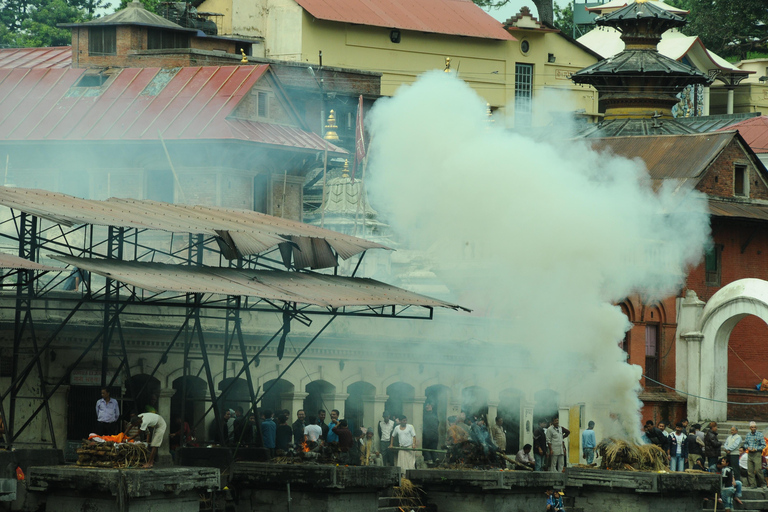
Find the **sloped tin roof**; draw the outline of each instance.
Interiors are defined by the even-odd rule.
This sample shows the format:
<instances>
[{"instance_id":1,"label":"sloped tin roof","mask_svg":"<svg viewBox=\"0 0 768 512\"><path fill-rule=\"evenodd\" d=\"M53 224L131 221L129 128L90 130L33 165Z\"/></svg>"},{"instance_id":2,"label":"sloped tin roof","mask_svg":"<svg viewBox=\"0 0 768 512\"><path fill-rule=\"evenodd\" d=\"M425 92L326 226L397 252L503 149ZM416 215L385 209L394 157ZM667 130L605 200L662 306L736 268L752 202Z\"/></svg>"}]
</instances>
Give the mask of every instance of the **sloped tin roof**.
<instances>
[{"instance_id":1,"label":"sloped tin roof","mask_svg":"<svg viewBox=\"0 0 768 512\"><path fill-rule=\"evenodd\" d=\"M69 68L72 61L72 50L70 46L62 47L24 48L8 48L0 49L0 68Z\"/></svg>"},{"instance_id":2,"label":"sloped tin roof","mask_svg":"<svg viewBox=\"0 0 768 512\"><path fill-rule=\"evenodd\" d=\"M721 129L722 130L738 130L740 134L755 153L768 153L768 116L758 116L733 124Z\"/></svg>"},{"instance_id":3,"label":"sloped tin roof","mask_svg":"<svg viewBox=\"0 0 768 512\"><path fill-rule=\"evenodd\" d=\"M295 0L299 5L315 18L330 21L431 33L445 34L499 40L517 40L503 28L501 23L485 12L470 0L419 0L415 2L410 0Z\"/></svg>"},{"instance_id":4,"label":"sloped tin roof","mask_svg":"<svg viewBox=\"0 0 768 512\"><path fill-rule=\"evenodd\" d=\"M630 158L639 158L644 162L652 180L670 179L699 181L709 165L732 140L736 135L734 131L698 134L614 137L588 140L593 148L602 151L609 150L614 154Z\"/></svg>"},{"instance_id":5,"label":"sloped tin roof","mask_svg":"<svg viewBox=\"0 0 768 512\"><path fill-rule=\"evenodd\" d=\"M179 265L145 262L82 258L55 255L51 257L73 266L153 292L204 293L241 296L252 296L274 301L295 302L323 307L368 306L374 307L402 306L440 307L470 311L463 307L421 295L371 279L286 271L238 269L231 268Z\"/></svg>"},{"instance_id":6,"label":"sloped tin roof","mask_svg":"<svg viewBox=\"0 0 768 512\"><path fill-rule=\"evenodd\" d=\"M242 140L278 146L311 150L323 150L326 142L317 134L294 127L269 123L260 123L229 117L239 102L268 70L269 65L163 68L129 68L118 70L99 87L80 86L86 69L0 69L0 140L17 141L126 141L157 140L160 136L167 140ZM329 143L329 151L336 153L347 152Z\"/></svg>"},{"instance_id":7,"label":"sloped tin roof","mask_svg":"<svg viewBox=\"0 0 768 512\"><path fill-rule=\"evenodd\" d=\"M135 25L139 25L162 28L171 29L179 31L196 32L196 29L185 28L161 16L146 10L140 2L135 0L128 3L126 7L111 14L84 23L68 24L64 24L58 25L63 27L94 26Z\"/></svg>"}]
</instances>

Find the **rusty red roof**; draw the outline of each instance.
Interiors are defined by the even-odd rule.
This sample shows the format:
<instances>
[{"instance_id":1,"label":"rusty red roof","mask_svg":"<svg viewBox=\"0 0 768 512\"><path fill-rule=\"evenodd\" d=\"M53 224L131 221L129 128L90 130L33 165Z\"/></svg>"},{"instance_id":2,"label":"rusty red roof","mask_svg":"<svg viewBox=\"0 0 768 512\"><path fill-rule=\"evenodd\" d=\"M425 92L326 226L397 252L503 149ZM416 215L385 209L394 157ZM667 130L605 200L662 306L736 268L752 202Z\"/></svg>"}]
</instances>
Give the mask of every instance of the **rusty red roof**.
<instances>
[{"instance_id":1,"label":"rusty red roof","mask_svg":"<svg viewBox=\"0 0 768 512\"><path fill-rule=\"evenodd\" d=\"M118 70L100 86L80 86L86 71L82 69L0 69L0 140L53 140L60 141L157 140L160 134L166 140L241 140L286 147L323 151L326 142L318 135L296 127L266 123L256 123L230 117L238 103L268 70L270 65L247 66L160 68L129 68ZM328 150L338 153L347 152L331 144Z\"/></svg>"},{"instance_id":2,"label":"rusty red roof","mask_svg":"<svg viewBox=\"0 0 768 512\"><path fill-rule=\"evenodd\" d=\"M65 46L63 47L21 48L0 49L0 68L53 68L62 69L70 67L72 61L71 46Z\"/></svg>"},{"instance_id":3,"label":"rusty red roof","mask_svg":"<svg viewBox=\"0 0 768 512\"><path fill-rule=\"evenodd\" d=\"M737 123L721 129L721 130L738 130L740 134L755 153L768 153L768 116L758 116Z\"/></svg>"},{"instance_id":4,"label":"rusty red roof","mask_svg":"<svg viewBox=\"0 0 768 512\"><path fill-rule=\"evenodd\" d=\"M347 23L432 33L455 35L500 40L516 40L503 27L501 23L485 12L470 0L363 0L295 0L299 5L315 18L325 20Z\"/></svg>"}]
</instances>

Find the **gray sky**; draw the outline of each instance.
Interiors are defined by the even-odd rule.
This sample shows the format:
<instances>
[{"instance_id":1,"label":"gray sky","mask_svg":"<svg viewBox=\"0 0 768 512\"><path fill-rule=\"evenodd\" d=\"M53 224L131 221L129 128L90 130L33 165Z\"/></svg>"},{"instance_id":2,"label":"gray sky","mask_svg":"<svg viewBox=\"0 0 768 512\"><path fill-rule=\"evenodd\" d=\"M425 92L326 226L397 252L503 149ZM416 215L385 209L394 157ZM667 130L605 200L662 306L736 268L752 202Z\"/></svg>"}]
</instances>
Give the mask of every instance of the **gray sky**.
<instances>
[{"instance_id":1,"label":"gray sky","mask_svg":"<svg viewBox=\"0 0 768 512\"><path fill-rule=\"evenodd\" d=\"M523 6L528 6L534 17L537 17L537 9L531 0L510 0L508 4L499 9L486 9L487 12L496 19L503 22L518 13Z\"/></svg>"}]
</instances>

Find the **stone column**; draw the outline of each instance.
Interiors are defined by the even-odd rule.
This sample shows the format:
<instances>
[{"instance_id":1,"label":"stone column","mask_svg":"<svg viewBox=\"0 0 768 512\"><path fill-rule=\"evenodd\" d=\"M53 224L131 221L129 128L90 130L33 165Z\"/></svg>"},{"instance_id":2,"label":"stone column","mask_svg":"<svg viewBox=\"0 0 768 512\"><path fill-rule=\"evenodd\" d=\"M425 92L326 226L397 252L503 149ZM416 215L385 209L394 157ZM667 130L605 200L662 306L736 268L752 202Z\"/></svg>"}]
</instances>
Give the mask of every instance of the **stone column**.
<instances>
[{"instance_id":1,"label":"stone column","mask_svg":"<svg viewBox=\"0 0 768 512\"><path fill-rule=\"evenodd\" d=\"M734 89L731 87L729 87L727 93L727 114L733 114L734 104Z\"/></svg>"},{"instance_id":2,"label":"stone column","mask_svg":"<svg viewBox=\"0 0 768 512\"><path fill-rule=\"evenodd\" d=\"M499 401L493 401L489 400L487 403L488 407L487 420L487 426L490 430L490 426L494 425L496 416L498 415L498 409Z\"/></svg>"},{"instance_id":3,"label":"stone column","mask_svg":"<svg viewBox=\"0 0 768 512\"><path fill-rule=\"evenodd\" d=\"M49 406L51 410L54 434L56 443L55 448L65 450L66 452L67 438L67 415L68 407L67 398L70 385L61 385L54 393L49 400ZM43 431L45 439L48 437L48 426L46 421ZM92 423L95 423L95 411ZM45 415L44 409L40 414Z\"/></svg>"},{"instance_id":4,"label":"stone column","mask_svg":"<svg viewBox=\"0 0 768 512\"><path fill-rule=\"evenodd\" d=\"M305 392L296 392L292 393L286 393L280 396L284 408L287 408L291 411L291 419L288 421L291 423L296 420L298 410L303 409L303 403L308 394ZM309 419L310 415L305 411L305 417ZM287 407L286 404L290 404Z\"/></svg>"},{"instance_id":5,"label":"stone column","mask_svg":"<svg viewBox=\"0 0 768 512\"><path fill-rule=\"evenodd\" d=\"M684 339L683 335L687 333L700 331L698 326L705 303L699 299L693 290L688 290L684 298L677 298L676 305L677 326L675 339L676 361L676 369L675 387L684 392L689 392L697 394L698 382L690 382L688 379L688 366L689 362L688 353L688 342Z\"/></svg>"},{"instance_id":6,"label":"stone column","mask_svg":"<svg viewBox=\"0 0 768 512\"><path fill-rule=\"evenodd\" d=\"M534 425L534 412L535 402L526 401L521 404L522 409L520 431L520 445L521 447L527 444L533 445L533 431L539 425Z\"/></svg>"},{"instance_id":7,"label":"stone column","mask_svg":"<svg viewBox=\"0 0 768 512\"><path fill-rule=\"evenodd\" d=\"M703 89L703 100L702 113L705 117L710 115L710 87L706 85Z\"/></svg>"},{"instance_id":8,"label":"stone column","mask_svg":"<svg viewBox=\"0 0 768 512\"><path fill-rule=\"evenodd\" d=\"M346 393L336 393L334 394L324 394L323 397L324 402L328 408L327 413L327 420L330 424L330 414L331 410L336 409L339 411L339 418L342 419L345 417L345 401L350 395Z\"/></svg>"},{"instance_id":9,"label":"stone column","mask_svg":"<svg viewBox=\"0 0 768 512\"><path fill-rule=\"evenodd\" d=\"M688 359L688 368L687 377L688 389L692 390L692 394L687 395L687 415L691 421L703 420L702 415L701 405L698 398L694 395L699 393L701 380L700 370L701 360L701 346L703 339L703 334L699 332L690 332L681 335L687 345Z\"/></svg>"},{"instance_id":10,"label":"stone column","mask_svg":"<svg viewBox=\"0 0 768 512\"><path fill-rule=\"evenodd\" d=\"M421 443L421 438L423 431L423 412L424 404L426 400L426 396L416 396L412 399L403 401L403 413L408 417L408 423L412 424L416 431L416 435L419 446Z\"/></svg>"},{"instance_id":11,"label":"stone column","mask_svg":"<svg viewBox=\"0 0 768 512\"><path fill-rule=\"evenodd\" d=\"M169 447L169 440L171 429L172 419L170 415L171 407L171 397L175 394L176 390L172 388L161 388L158 400L158 414L160 414L167 423L166 431L164 435L162 444L158 449L157 460L163 463L163 465L170 464L171 461Z\"/></svg>"},{"instance_id":12,"label":"stone column","mask_svg":"<svg viewBox=\"0 0 768 512\"><path fill-rule=\"evenodd\" d=\"M374 433L375 443L374 443L378 451L380 448L380 438L378 434L378 425L381 420L382 422L382 415L385 409L385 405L389 397L385 394L383 395L376 395L372 397L373 409L373 421L371 426L374 428ZM367 416L367 410L366 412L366 418Z\"/></svg>"}]
</instances>

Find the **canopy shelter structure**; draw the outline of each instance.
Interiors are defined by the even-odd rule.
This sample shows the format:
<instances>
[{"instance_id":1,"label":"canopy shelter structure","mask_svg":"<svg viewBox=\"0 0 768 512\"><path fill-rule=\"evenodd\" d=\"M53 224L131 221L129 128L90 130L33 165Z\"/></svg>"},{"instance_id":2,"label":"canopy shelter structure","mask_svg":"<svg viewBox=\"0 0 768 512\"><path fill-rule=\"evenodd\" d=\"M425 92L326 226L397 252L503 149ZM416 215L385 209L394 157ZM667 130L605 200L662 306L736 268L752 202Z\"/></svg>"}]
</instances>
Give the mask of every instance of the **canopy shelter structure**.
<instances>
[{"instance_id":1,"label":"canopy shelter structure","mask_svg":"<svg viewBox=\"0 0 768 512\"><path fill-rule=\"evenodd\" d=\"M251 211L122 199L98 201L38 190L0 187L0 205L8 209L0 213L0 247L13 247L18 256L0 255L0 283L16 291L0 295L0 331L13 332L10 384L0 391L0 412L5 420L8 445L25 444L21 437L43 410L47 417L47 435L29 444L57 445L50 402L86 358L101 350L100 386L111 387L119 377L130 382L138 354L128 349L126 330L161 318L166 326L175 325L162 341L163 352L148 375L152 379L171 354L182 355L184 384L191 371L191 361L198 361L207 386L207 398L222 440L226 427L219 402L235 381L244 375L253 408L270 389L256 390L252 371L258 366L259 356L277 339L277 359L282 360L294 321L309 329L319 314L325 317L323 325L310 336L288 364L281 364L279 379L338 316L365 316L383 318L432 319L435 307L469 311L458 305L427 297L374 280L354 277L367 250L389 248L363 239ZM63 342L61 332L74 326L89 333L63 372L53 375L45 369ZM278 313L280 328L268 339L246 344L242 323L267 312ZM338 259L359 258L351 276L339 276ZM223 368L214 368L210 352L212 345L223 352ZM64 282L76 276L83 283L81 288L61 290ZM221 334L211 335L211 323L218 323ZM134 387L126 390L136 396L144 391ZM215 387L216 377L227 385ZM182 418L187 399L182 395ZM186 383L180 393L187 394Z\"/></svg>"}]
</instances>

